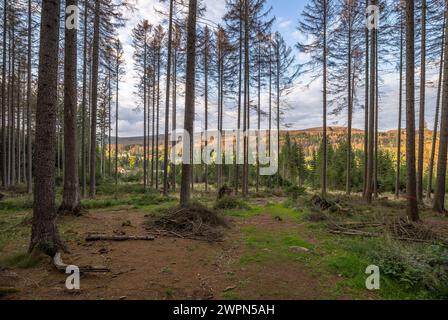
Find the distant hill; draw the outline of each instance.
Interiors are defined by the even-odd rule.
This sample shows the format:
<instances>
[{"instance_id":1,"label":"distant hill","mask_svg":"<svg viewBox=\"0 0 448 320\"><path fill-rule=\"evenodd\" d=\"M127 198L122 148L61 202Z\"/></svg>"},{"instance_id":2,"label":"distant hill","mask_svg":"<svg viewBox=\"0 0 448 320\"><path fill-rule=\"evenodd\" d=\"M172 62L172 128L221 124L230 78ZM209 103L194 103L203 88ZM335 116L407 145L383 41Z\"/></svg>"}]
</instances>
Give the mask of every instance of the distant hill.
<instances>
[{"instance_id":1,"label":"distant hill","mask_svg":"<svg viewBox=\"0 0 448 320\"><path fill-rule=\"evenodd\" d=\"M320 145L322 139L323 127L317 127L300 130L287 130L281 131L281 139L282 141L288 132L292 140L296 141L302 146L307 157L311 156L313 151L317 151ZM397 147L398 134L398 130L380 131L379 134L379 146L381 150L389 151L395 155ZM333 147L337 146L340 142L345 141L347 133L347 128L345 127L329 126L327 130L329 145ZM353 128L352 131L353 146L354 150L364 150L364 130ZM119 140L119 144L127 147L133 146L139 149L143 144L143 137L121 137ZM426 130L425 135L425 157L429 158L432 144L432 130ZM402 152L405 153L406 145L406 133L404 128L402 131ZM159 135L159 142L162 146L164 139L164 135ZM430 160L425 159L425 162Z\"/></svg>"}]
</instances>

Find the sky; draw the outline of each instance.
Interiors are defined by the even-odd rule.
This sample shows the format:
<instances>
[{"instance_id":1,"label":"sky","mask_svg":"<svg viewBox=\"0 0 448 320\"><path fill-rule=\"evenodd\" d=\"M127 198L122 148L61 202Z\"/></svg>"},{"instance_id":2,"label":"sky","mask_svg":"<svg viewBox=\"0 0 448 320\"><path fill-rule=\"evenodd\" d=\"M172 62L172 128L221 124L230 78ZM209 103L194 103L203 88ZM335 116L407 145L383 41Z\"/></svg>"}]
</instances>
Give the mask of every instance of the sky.
<instances>
[{"instance_id":1,"label":"sky","mask_svg":"<svg viewBox=\"0 0 448 320\"><path fill-rule=\"evenodd\" d=\"M119 36L124 46L126 64L125 68L126 72L120 84L119 136L124 137L143 136L143 112L139 104L139 99L135 94L136 75L133 69L133 49L131 45L131 33L134 26L143 19L148 19L150 23L155 24L163 22L163 18L156 13L154 9L162 9L166 7L157 0L137 0L136 11L129 15L126 26L119 30ZM307 87L307 80L299 78L293 90L287 99L287 103L291 108L285 112L285 122L289 124L288 128L295 129L304 129L322 126L322 81L317 80ZM307 0L268 0L268 6L272 6L272 15L276 17L274 25L274 31L279 31L292 48L298 40L303 40L304 36L297 31L298 20ZM379 119L380 130L389 130L397 128L398 110L398 73L389 73L382 76ZM225 11L225 0L203 0L207 8L205 17L218 24ZM428 86L427 91L427 109L426 120L429 128L433 128L436 90L435 86ZM224 129L234 129L236 121L236 111L233 101L226 101L224 107ZM354 109L353 124L355 128L364 128L364 112L358 104ZM204 108L199 95L196 101L196 130L202 129ZM337 116L328 115L328 126L347 126L347 114ZM210 127L216 126L216 102L212 101L210 107ZM178 124L183 124L183 97L178 96ZM437 84L437 71L429 69L428 81ZM293 48L297 62L304 62L306 57ZM164 127L163 118L164 113L161 112L161 131ZM262 99L262 104L267 105L267 98L265 94ZM262 127L266 128L268 122L263 120ZM418 111L418 101L416 101L416 108ZM416 84L420 80L416 76ZM163 100L161 105L165 106Z\"/></svg>"}]
</instances>

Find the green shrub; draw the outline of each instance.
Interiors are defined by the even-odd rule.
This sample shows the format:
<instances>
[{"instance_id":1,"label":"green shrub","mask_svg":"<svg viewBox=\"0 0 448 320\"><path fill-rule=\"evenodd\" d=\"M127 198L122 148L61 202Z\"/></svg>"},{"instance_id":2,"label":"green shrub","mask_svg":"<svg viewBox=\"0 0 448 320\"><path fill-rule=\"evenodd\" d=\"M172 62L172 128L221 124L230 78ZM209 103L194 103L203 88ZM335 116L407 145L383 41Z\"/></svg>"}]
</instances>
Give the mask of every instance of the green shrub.
<instances>
[{"instance_id":1,"label":"green shrub","mask_svg":"<svg viewBox=\"0 0 448 320\"><path fill-rule=\"evenodd\" d=\"M366 242L351 243L350 251L361 256L367 256L369 260L380 267L381 274L400 283L407 290L415 293L419 292L426 296L434 298L444 299L448 298L448 249L438 245L410 244L405 244L394 241L370 241Z\"/></svg>"},{"instance_id":2,"label":"green shrub","mask_svg":"<svg viewBox=\"0 0 448 320\"><path fill-rule=\"evenodd\" d=\"M217 200L214 207L216 209L228 210L239 209L250 209L250 206L242 200L232 196L225 196L222 198Z\"/></svg>"},{"instance_id":3,"label":"green shrub","mask_svg":"<svg viewBox=\"0 0 448 320\"><path fill-rule=\"evenodd\" d=\"M285 191L288 196L294 200L297 200L299 196L301 196L305 194L306 190L304 187L300 187L296 185L291 185L286 188Z\"/></svg>"}]
</instances>

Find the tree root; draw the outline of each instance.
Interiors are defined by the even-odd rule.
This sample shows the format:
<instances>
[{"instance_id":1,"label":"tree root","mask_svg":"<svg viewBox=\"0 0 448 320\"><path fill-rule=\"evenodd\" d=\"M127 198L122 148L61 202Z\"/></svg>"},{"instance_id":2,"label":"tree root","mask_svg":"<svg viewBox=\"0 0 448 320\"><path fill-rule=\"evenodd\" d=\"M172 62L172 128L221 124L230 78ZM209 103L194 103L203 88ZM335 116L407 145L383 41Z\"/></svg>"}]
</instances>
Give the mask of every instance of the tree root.
<instances>
[{"instance_id":1,"label":"tree root","mask_svg":"<svg viewBox=\"0 0 448 320\"><path fill-rule=\"evenodd\" d=\"M83 273L103 273L110 272L110 269L106 267L100 266L81 266L83 267L79 267L80 272ZM61 254L60 252L57 252L55 256L53 258L53 264L55 265L56 269L60 271L65 273L67 268L69 265L65 264L62 259Z\"/></svg>"}]
</instances>

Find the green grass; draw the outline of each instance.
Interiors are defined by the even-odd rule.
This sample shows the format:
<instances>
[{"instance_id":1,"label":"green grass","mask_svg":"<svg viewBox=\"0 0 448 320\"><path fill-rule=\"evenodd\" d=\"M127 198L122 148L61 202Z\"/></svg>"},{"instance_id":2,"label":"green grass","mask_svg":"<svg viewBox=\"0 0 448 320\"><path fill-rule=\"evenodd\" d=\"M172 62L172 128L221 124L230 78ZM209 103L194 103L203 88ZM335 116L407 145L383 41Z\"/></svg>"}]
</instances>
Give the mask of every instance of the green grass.
<instances>
[{"instance_id":1,"label":"green grass","mask_svg":"<svg viewBox=\"0 0 448 320\"><path fill-rule=\"evenodd\" d=\"M223 213L224 215L241 218L248 219L263 213L264 209L260 207L256 206L251 206L247 209L232 209L224 210Z\"/></svg>"},{"instance_id":2,"label":"green grass","mask_svg":"<svg viewBox=\"0 0 448 320\"><path fill-rule=\"evenodd\" d=\"M294 246L306 248L312 250L313 246L299 237L297 233L289 231L284 231L280 232L276 231L269 231L259 230L254 227L247 227L243 229L245 236L245 243L251 252L241 257L240 264L261 263L270 262L268 261L286 259L290 261L303 261L307 259L307 256L312 254L312 251L305 253L299 253L291 252L289 248Z\"/></svg>"},{"instance_id":3,"label":"green grass","mask_svg":"<svg viewBox=\"0 0 448 320\"><path fill-rule=\"evenodd\" d=\"M33 202L32 197L28 196L20 196L22 197L8 198L1 201L0 202L0 213L3 211L10 211L17 212L24 211L32 209L33 205Z\"/></svg>"},{"instance_id":4,"label":"green grass","mask_svg":"<svg viewBox=\"0 0 448 320\"><path fill-rule=\"evenodd\" d=\"M274 203L276 204L271 203L266 206L265 211L265 212L269 213L272 217L279 217L282 219L291 219L296 222L300 222L301 221L303 217L303 213L298 210L298 209L285 206L285 204L281 203Z\"/></svg>"},{"instance_id":5,"label":"green grass","mask_svg":"<svg viewBox=\"0 0 448 320\"><path fill-rule=\"evenodd\" d=\"M30 254L28 253L16 253L9 256L0 260L0 268L16 268L25 269L34 267L47 258L45 255L34 252Z\"/></svg>"}]
</instances>

